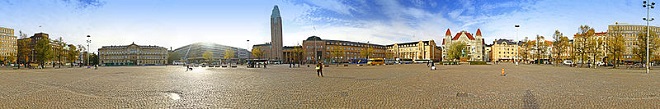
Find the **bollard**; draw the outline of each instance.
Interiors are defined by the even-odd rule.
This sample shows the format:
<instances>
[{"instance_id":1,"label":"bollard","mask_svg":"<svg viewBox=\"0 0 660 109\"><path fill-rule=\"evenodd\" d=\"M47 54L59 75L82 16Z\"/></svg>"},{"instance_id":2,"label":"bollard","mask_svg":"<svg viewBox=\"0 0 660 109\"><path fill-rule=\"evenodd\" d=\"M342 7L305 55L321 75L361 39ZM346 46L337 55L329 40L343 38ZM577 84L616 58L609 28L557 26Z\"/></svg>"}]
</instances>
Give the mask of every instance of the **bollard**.
<instances>
[{"instance_id":1,"label":"bollard","mask_svg":"<svg viewBox=\"0 0 660 109\"><path fill-rule=\"evenodd\" d=\"M506 76L504 68L502 68L501 76Z\"/></svg>"}]
</instances>

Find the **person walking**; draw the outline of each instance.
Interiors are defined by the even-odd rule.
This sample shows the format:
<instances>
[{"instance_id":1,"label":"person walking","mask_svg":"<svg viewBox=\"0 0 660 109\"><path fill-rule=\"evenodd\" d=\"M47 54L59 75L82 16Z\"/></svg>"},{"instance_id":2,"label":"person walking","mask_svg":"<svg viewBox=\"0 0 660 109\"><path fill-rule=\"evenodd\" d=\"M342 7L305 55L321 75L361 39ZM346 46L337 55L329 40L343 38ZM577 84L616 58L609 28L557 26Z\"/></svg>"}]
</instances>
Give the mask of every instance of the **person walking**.
<instances>
[{"instance_id":1,"label":"person walking","mask_svg":"<svg viewBox=\"0 0 660 109\"><path fill-rule=\"evenodd\" d=\"M323 70L323 64L320 62L319 62L316 67L317 72L317 76L323 77L322 68Z\"/></svg>"}]
</instances>

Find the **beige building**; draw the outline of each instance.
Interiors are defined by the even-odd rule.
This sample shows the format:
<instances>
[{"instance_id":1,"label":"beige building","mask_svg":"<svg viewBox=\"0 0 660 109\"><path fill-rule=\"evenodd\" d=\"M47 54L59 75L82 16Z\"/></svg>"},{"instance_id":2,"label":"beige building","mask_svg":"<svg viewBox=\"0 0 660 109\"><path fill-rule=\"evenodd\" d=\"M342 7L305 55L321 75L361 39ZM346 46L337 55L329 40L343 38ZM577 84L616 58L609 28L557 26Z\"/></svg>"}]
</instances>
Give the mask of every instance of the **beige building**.
<instances>
[{"instance_id":1,"label":"beige building","mask_svg":"<svg viewBox=\"0 0 660 109\"><path fill-rule=\"evenodd\" d=\"M632 62L630 61L635 61L639 62L641 59L637 57L633 53L633 48L637 48L637 34L643 31L645 27L646 29L646 25L635 25L623 23L618 23L618 22L613 25L609 25L608 28L607 33L609 36L613 36L616 34L621 34L624 38L625 42L624 43L625 49L624 51L622 60ZM660 27L654 26L650 26L650 31L655 32L660 35Z\"/></svg>"},{"instance_id":2,"label":"beige building","mask_svg":"<svg viewBox=\"0 0 660 109\"><path fill-rule=\"evenodd\" d=\"M492 61L503 62L513 62L514 59L518 60L518 50L519 47L517 42L516 42L511 39L496 39L491 47L492 59Z\"/></svg>"},{"instance_id":3,"label":"beige building","mask_svg":"<svg viewBox=\"0 0 660 109\"><path fill-rule=\"evenodd\" d=\"M484 44L482 35L480 29L477 29L476 35L473 35L473 34L466 31L461 31L452 36L450 29L447 29L445 37L443 38L443 42L442 44L444 49L442 51L447 51L447 48L450 48L450 45L453 43L463 42L467 45L464 52L467 57L468 58L462 59L460 60L463 61L484 61ZM443 60L449 60L451 59L446 59L447 53L443 52Z\"/></svg>"},{"instance_id":4,"label":"beige building","mask_svg":"<svg viewBox=\"0 0 660 109\"><path fill-rule=\"evenodd\" d=\"M14 36L14 30L10 28L8 28L0 27L0 59L1 57L4 63L5 61L8 57L13 56L14 58L12 59L15 59L10 61L13 62L17 59L17 38L18 37Z\"/></svg>"},{"instance_id":5,"label":"beige building","mask_svg":"<svg viewBox=\"0 0 660 109\"><path fill-rule=\"evenodd\" d=\"M397 43L390 45L386 45L388 55L389 54L393 56L387 58L391 58L407 59L420 60L429 60L440 61L441 59L441 49L438 49L434 40L431 40L427 41L410 42L404 43Z\"/></svg>"},{"instance_id":6,"label":"beige building","mask_svg":"<svg viewBox=\"0 0 660 109\"><path fill-rule=\"evenodd\" d=\"M107 66L128 65L163 65L167 64L168 52L167 48L156 46L149 45L147 46L137 45L133 43L129 45L119 46L104 46L98 50L99 54L99 59L100 63Z\"/></svg>"}]
</instances>

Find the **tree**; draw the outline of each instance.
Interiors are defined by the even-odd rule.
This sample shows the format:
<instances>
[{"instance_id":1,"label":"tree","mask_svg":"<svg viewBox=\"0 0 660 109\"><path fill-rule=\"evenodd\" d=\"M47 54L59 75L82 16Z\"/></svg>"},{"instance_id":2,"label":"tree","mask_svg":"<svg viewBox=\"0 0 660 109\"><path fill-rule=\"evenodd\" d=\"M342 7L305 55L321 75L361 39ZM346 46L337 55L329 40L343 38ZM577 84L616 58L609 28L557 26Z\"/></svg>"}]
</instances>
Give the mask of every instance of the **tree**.
<instances>
[{"instance_id":1,"label":"tree","mask_svg":"<svg viewBox=\"0 0 660 109\"><path fill-rule=\"evenodd\" d=\"M59 36L59 39L53 41L53 60L57 60L59 65L59 67L61 67L61 63L62 57L64 57L66 53L64 49L64 48L66 45L65 41L64 43L61 36L60 38ZM53 62L53 67L55 67L55 65Z\"/></svg>"},{"instance_id":2,"label":"tree","mask_svg":"<svg viewBox=\"0 0 660 109\"><path fill-rule=\"evenodd\" d=\"M554 34L553 33L553 37L555 40L553 44L553 51L552 51L555 55L556 57L552 59L555 59L555 65L560 65L557 63L561 63L564 59L564 56L563 58L562 54L567 51L567 46L570 46L568 41L569 41L568 37L562 35L564 34L559 31L560 30L556 30Z\"/></svg>"},{"instance_id":3,"label":"tree","mask_svg":"<svg viewBox=\"0 0 660 109\"><path fill-rule=\"evenodd\" d=\"M16 54L14 53L10 53L8 57L7 55L5 62L6 60L8 64L11 64L16 62Z\"/></svg>"},{"instance_id":4,"label":"tree","mask_svg":"<svg viewBox=\"0 0 660 109\"><path fill-rule=\"evenodd\" d=\"M520 56L522 61L524 62L522 63L526 63L528 62L528 58L530 58L530 51L532 46L530 46L534 44L532 43L534 42L527 40L527 36L523 41L520 42L521 44L518 52Z\"/></svg>"},{"instance_id":5,"label":"tree","mask_svg":"<svg viewBox=\"0 0 660 109\"><path fill-rule=\"evenodd\" d=\"M202 54L202 56L207 62L208 63L213 60L213 52L212 52L208 50L206 51Z\"/></svg>"},{"instance_id":6,"label":"tree","mask_svg":"<svg viewBox=\"0 0 660 109\"><path fill-rule=\"evenodd\" d=\"M18 40L17 41L17 48L18 48L17 52L18 52L17 56L17 60L19 64L27 65L28 63L31 59L31 54L32 50L29 45L29 44L31 40L32 39L26 38ZM18 68L20 69L20 65Z\"/></svg>"},{"instance_id":7,"label":"tree","mask_svg":"<svg viewBox=\"0 0 660 109\"><path fill-rule=\"evenodd\" d=\"M261 59L264 53L263 54L264 51L257 47L258 48L253 48L252 51L252 55L255 57L253 58Z\"/></svg>"},{"instance_id":8,"label":"tree","mask_svg":"<svg viewBox=\"0 0 660 109\"><path fill-rule=\"evenodd\" d=\"M224 54L224 58L227 60L231 60L229 59L234 58L234 51L230 49L226 49ZM231 66L231 62L229 62L230 67Z\"/></svg>"},{"instance_id":9,"label":"tree","mask_svg":"<svg viewBox=\"0 0 660 109\"><path fill-rule=\"evenodd\" d=\"M91 65L98 65L99 63L99 56L94 53L93 52L90 56L90 61Z\"/></svg>"},{"instance_id":10,"label":"tree","mask_svg":"<svg viewBox=\"0 0 660 109\"><path fill-rule=\"evenodd\" d=\"M73 66L73 64L76 60L77 58L78 60L78 56L80 53L75 45L71 44L68 45L69 48L67 52L68 52L67 54L67 58L66 58L69 63L72 63L71 66L72 68Z\"/></svg>"},{"instance_id":11,"label":"tree","mask_svg":"<svg viewBox=\"0 0 660 109\"><path fill-rule=\"evenodd\" d=\"M174 63L174 61L179 60L182 58L180 53L174 52L168 52L168 63Z\"/></svg>"},{"instance_id":12,"label":"tree","mask_svg":"<svg viewBox=\"0 0 660 109\"><path fill-rule=\"evenodd\" d=\"M620 62L624 52L625 52L625 40L618 26L615 26L611 29L615 30L608 33L611 34L607 36L607 41L606 39L607 46L607 50L608 54L611 54L607 57L610 58L607 60L611 60L614 61L613 68L617 68L617 67L619 63L617 62Z\"/></svg>"},{"instance_id":13,"label":"tree","mask_svg":"<svg viewBox=\"0 0 660 109\"><path fill-rule=\"evenodd\" d=\"M361 51L360 55L364 57L366 57L366 59L369 59L372 54L373 56L374 51L373 48L370 47L370 44L369 47L364 50Z\"/></svg>"},{"instance_id":14,"label":"tree","mask_svg":"<svg viewBox=\"0 0 660 109\"><path fill-rule=\"evenodd\" d=\"M83 61L79 63L88 63L87 62L87 51L86 53L87 48L85 48L85 46L80 44L78 45L77 45L79 49L78 49L79 51L77 52L82 54L82 57L80 57L80 61ZM82 67L83 64L81 64Z\"/></svg>"},{"instance_id":15,"label":"tree","mask_svg":"<svg viewBox=\"0 0 660 109\"><path fill-rule=\"evenodd\" d=\"M452 43L449 45L449 49L447 51L447 59L454 60L454 61L460 59L465 52L467 52L466 49L467 44L466 44L463 42L454 42L456 43Z\"/></svg>"},{"instance_id":16,"label":"tree","mask_svg":"<svg viewBox=\"0 0 660 109\"><path fill-rule=\"evenodd\" d=\"M302 49L302 46L298 45L300 46L294 47L293 52L294 56L294 60L297 62L302 63L301 61L302 61L304 57L303 58L304 49Z\"/></svg>"},{"instance_id":17,"label":"tree","mask_svg":"<svg viewBox=\"0 0 660 109\"><path fill-rule=\"evenodd\" d=\"M590 59L592 63L590 64L594 64L594 68L596 67L595 65L595 61L596 62L599 60L598 57L603 56L603 51L600 49L604 48L604 44L605 44L603 39L601 38L603 37L590 36L592 37L587 40L589 49L588 51L590 55L592 58Z\"/></svg>"},{"instance_id":18,"label":"tree","mask_svg":"<svg viewBox=\"0 0 660 109\"><path fill-rule=\"evenodd\" d=\"M337 46L333 46L335 47L332 47L331 56L333 57L334 61L338 67L338 58L343 58L344 56L345 50L341 47Z\"/></svg>"},{"instance_id":19,"label":"tree","mask_svg":"<svg viewBox=\"0 0 660 109\"><path fill-rule=\"evenodd\" d=\"M546 44L543 36L541 36L537 35L536 46L536 50L537 54L536 59L538 63L536 64L541 64L541 61L540 60L544 58L543 54L547 54L547 49L548 45Z\"/></svg>"},{"instance_id":20,"label":"tree","mask_svg":"<svg viewBox=\"0 0 660 109\"><path fill-rule=\"evenodd\" d=\"M52 45L50 44L50 40L47 38L43 38L39 40L38 40L36 45L35 46L36 58L42 68L44 68L45 62L51 59L52 59L53 55Z\"/></svg>"},{"instance_id":21,"label":"tree","mask_svg":"<svg viewBox=\"0 0 660 109\"><path fill-rule=\"evenodd\" d=\"M587 58L586 55L587 57L593 48L594 48L593 45L589 45L588 40L589 39L594 36L595 32L596 31L592 28L586 25L583 25L579 27L579 31L576 34L574 38L574 44L575 42L574 49L575 50L574 52L577 57L580 58L579 61L580 59L579 63L581 63L580 67L583 67Z\"/></svg>"},{"instance_id":22,"label":"tree","mask_svg":"<svg viewBox=\"0 0 660 109\"><path fill-rule=\"evenodd\" d=\"M646 27L644 27L644 29L638 33L637 42L635 42L635 45L637 45L637 47L633 47L633 53L640 61L641 62L646 63L646 51L647 43L646 45L647 40ZM651 54L650 58L653 58L652 54L656 54L657 48L659 48L660 46L659 40L657 35L654 30L650 30L650 36L652 36L647 39L649 39L649 43L648 47L650 48L648 52Z\"/></svg>"}]
</instances>

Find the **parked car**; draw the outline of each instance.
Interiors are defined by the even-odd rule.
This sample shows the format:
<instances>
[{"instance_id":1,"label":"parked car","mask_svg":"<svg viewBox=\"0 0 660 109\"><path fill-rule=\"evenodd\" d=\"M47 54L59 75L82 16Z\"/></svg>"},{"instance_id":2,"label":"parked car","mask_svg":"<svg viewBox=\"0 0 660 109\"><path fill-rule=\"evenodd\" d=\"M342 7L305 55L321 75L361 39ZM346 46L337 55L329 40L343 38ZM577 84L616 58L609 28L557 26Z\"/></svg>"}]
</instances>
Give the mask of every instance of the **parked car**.
<instances>
[{"instance_id":1,"label":"parked car","mask_svg":"<svg viewBox=\"0 0 660 109\"><path fill-rule=\"evenodd\" d=\"M572 60L564 60L562 63L565 65L570 65L574 64Z\"/></svg>"}]
</instances>

